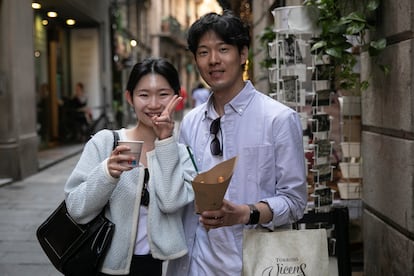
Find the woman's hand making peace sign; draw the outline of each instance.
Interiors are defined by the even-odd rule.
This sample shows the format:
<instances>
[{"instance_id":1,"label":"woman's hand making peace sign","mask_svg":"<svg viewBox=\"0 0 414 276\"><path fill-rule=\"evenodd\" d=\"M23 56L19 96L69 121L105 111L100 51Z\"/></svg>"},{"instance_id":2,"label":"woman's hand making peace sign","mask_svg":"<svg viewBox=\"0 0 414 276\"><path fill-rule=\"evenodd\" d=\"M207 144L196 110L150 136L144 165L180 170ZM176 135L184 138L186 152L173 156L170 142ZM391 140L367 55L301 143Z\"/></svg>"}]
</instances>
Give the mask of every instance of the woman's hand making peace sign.
<instances>
[{"instance_id":1,"label":"woman's hand making peace sign","mask_svg":"<svg viewBox=\"0 0 414 276\"><path fill-rule=\"evenodd\" d=\"M160 115L161 116L153 116L152 118L154 131L159 139L162 140L168 138L172 136L174 131L174 116L175 108L177 105L183 98L177 95L174 95L163 111Z\"/></svg>"}]
</instances>

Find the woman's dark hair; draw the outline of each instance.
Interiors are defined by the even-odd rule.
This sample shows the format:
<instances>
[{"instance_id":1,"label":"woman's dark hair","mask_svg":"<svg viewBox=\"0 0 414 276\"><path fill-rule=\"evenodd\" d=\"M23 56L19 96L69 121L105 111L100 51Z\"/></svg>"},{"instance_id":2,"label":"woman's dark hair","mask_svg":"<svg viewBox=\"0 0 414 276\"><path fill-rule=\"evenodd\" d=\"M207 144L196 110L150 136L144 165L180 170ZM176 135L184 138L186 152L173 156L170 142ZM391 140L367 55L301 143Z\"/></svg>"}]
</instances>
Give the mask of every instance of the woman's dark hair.
<instances>
[{"instance_id":1,"label":"woman's dark hair","mask_svg":"<svg viewBox=\"0 0 414 276\"><path fill-rule=\"evenodd\" d=\"M134 90L136 86L142 77L148 74L158 74L164 77L172 88L175 94L179 95L180 87L179 75L175 67L171 63L164 59L158 58L147 58L142 61L138 63L136 63L130 73L129 79L126 88L132 96Z\"/></svg>"},{"instance_id":2,"label":"woman's dark hair","mask_svg":"<svg viewBox=\"0 0 414 276\"><path fill-rule=\"evenodd\" d=\"M187 41L189 50L195 55L200 39L206 32L211 31L215 32L225 43L237 46L240 52L245 45L249 49L251 37L250 36L249 26L236 16L229 10L225 10L222 15L212 12L204 15L192 24L188 32Z\"/></svg>"}]
</instances>

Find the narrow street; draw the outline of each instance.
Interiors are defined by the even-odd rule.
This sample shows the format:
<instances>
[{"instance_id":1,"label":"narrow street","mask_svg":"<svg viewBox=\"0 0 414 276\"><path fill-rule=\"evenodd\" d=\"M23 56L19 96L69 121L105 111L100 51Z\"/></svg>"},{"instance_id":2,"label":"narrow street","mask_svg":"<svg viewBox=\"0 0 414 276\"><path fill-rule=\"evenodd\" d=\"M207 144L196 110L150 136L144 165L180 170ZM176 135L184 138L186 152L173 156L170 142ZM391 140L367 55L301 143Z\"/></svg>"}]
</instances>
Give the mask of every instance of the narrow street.
<instances>
[{"instance_id":1,"label":"narrow street","mask_svg":"<svg viewBox=\"0 0 414 276\"><path fill-rule=\"evenodd\" d=\"M62 275L55 270L43 252L36 238L36 229L58 205L64 197L63 188L65 182L71 171L79 158L79 154L73 154L73 148L69 148L72 152L67 153L67 156L73 156L59 163L53 164L53 160L61 157L58 151L50 151L42 156L41 162L46 167L38 173L21 181L2 186L0 188L0 270L2 276L26 276L30 275L43 276L55 276Z\"/></svg>"}]
</instances>

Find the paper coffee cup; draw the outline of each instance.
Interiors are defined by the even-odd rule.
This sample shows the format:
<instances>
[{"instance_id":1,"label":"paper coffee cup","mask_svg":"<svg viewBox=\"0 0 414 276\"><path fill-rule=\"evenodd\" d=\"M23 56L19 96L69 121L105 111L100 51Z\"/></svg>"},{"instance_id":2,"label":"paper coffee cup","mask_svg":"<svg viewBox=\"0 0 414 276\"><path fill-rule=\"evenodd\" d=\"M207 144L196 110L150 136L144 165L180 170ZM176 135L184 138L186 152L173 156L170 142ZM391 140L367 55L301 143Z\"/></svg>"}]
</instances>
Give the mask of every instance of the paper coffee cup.
<instances>
[{"instance_id":1,"label":"paper coffee cup","mask_svg":"<svg viewBox=\"0 0 414 276\"><path fill-rule=\"evenodd\" d=\"M137 167L139 164L140 157L142 149L143 141L139 141L121 140L119 142L118 140L118 145L126 145L130 147L130 150L128 151L123 151L122 153L124 154L131 155L135 157L135 160L133 161L120 163L123 165L131 167Z\"/></svg>"}]
</instances>

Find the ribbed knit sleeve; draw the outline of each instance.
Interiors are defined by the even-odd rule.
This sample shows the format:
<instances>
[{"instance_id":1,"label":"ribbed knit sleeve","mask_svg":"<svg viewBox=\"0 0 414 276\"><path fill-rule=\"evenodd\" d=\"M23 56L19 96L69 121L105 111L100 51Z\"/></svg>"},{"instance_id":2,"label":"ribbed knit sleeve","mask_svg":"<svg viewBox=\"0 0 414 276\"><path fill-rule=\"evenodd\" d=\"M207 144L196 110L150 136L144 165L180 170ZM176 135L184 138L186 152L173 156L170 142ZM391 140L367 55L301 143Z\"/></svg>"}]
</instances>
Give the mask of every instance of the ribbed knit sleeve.
<instances>
[{"instance_id":1,"label":"ribbed knit sleeve","mask_svg":"<svg viewBox=\"0 0 414 276\"><path fill-rule=\"evenodd\" d=\"M80 158L77 164L66 182L64 189L68 211L75 221L79 223L86 223L93 219L104 207L108 201L113 191L116 186L112 179L108 178L103 166L103 164L110 154L113 147L113 135L111 131L107 130L102 130L96 134L86 143Z\"/></svg>"},{"instance_id":2,"label":"ribbed knit sleeve","mask_svg":"<svg viewBox=\"0 0 414 276\"><path fill-rule=\"evenodd\" d=\"M155 150L147 154L151 176L149 186L150 200L148 220L148 236L152 255L156 258L165 260L178 258L184 255L188 252L185 239L182 221L182 214L185 206L189 204L193 204L194 194L191 183L196 173L188 153L184 145L176 143L173 137L160 141L156 141Z\"/></svg>"}]
</instances>

